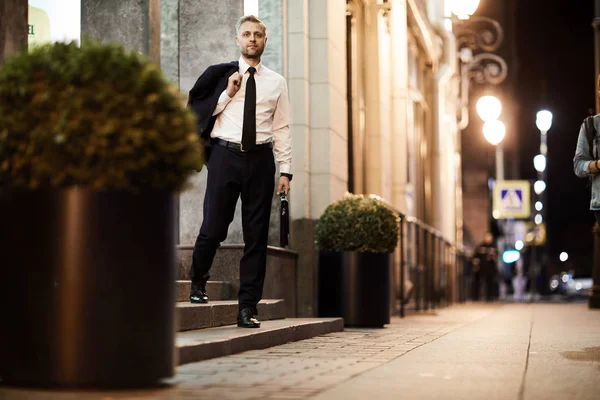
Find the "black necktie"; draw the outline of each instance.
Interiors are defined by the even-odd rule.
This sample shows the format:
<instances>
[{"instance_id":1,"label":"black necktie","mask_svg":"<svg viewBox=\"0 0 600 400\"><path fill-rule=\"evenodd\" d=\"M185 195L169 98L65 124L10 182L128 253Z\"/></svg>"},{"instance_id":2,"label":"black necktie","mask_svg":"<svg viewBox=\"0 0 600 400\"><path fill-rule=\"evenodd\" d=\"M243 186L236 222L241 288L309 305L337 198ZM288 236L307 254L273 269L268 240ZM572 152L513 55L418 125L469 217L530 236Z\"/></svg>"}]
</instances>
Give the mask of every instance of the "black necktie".
<instances>
[{"instance_id":1,"label":"black necktie","mask_svg":"<svg viewBox=\"0 0 600 400\"><path fill-rule=\"evenodd\" d=\"M248 68L249 76L246 83L244 109L244 113L242 135L242 149L245 151L252 149L256 143L256 85L254 77L256 69L253 67Z\"/></svg>"}]
</instances>

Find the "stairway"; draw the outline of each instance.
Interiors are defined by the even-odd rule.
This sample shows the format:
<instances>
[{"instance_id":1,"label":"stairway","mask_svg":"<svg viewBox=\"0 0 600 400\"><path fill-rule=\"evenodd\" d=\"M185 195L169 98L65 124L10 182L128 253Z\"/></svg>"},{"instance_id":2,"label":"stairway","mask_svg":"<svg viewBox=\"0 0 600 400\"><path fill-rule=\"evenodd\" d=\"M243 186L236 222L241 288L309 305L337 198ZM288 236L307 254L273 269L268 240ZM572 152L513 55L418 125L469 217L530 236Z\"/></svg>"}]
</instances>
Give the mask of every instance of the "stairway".
<instances>
[{"instance_id":1,"label":"stairway","mask_svg":"<svg viewBox=\"0 0 600 400\"><path fill-rule=\"evenodd\" d=\"M266 282L264 295L284 293L288 300L281 298L263 299L258 305L258 318L261 322L261 327L256 329L238 328L237 323L238 306L237 301L237 291L240 282L232 274L234 270L237 276L237 269L230 266L236 259L232 255L217 257L211 273L215 272L214 277L221 280L209 281L206 289L210 300L208 304L191 304L188 299L191 283L188 272L191 246L180 246L178 250L179 256L179 279L176 283L176 350L179 365L251 350L267 348L293 341L301 340L324 334L343 330L343 320L339 318L288 318L295 313L295 308L286 303L290 298L290 288L286 290L285 285L289 285L290 272L272 271L271 279L280 280L288 278L285 282ZM271 260L268 266L278 265L277 260ZM228 265L219 265L225 259ZM282 263L289 269L289 263ZM227 248L219 251L228 252Z\"/></svg>"}]
</instances>

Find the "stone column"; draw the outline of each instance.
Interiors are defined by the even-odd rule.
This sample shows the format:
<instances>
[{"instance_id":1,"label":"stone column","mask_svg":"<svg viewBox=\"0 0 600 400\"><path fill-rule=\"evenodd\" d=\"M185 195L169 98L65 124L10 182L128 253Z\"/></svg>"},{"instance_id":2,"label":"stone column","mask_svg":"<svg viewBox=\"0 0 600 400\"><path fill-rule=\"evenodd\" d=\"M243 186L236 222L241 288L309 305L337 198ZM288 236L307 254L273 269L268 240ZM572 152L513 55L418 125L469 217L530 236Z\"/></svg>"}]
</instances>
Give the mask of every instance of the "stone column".
<instances>
[{"instance_id":1,"label":"stone column","mask_svg":"<svg viewBox=\"0 0 600 400\"><path fill-rule=\"evenodd\" d=\"M162 71L170 80L173 84L179 86L179 58L180 54L179 41L179 0L161 0L160 9L161 16L160 21L161 38L160 43L160 63Z\"/></svg>"},{"instance_id":2,"label":"stone column","mask_svg":"<svg viewBox=\"0 0 600 400\"><path fill-rule=\"evenodd\" d=\"M291 215L295 220L310 219L310 126L309 93L310 86L309 77L309 55L308 0L287 0L286 18L287 22L287 78L290 96L290 102L292 106L291 125L293 153L293 170L294 174L292 199L290 204L291 208ZM295 243L301 238L296 238Z\"/></svg>"},{"instance_id":3,"label":"stone column","mask_svg":"<svg viewBox=\"0 0 600 400\"><path fill-rule=\"evenodd\" d=\"M28 2L20 0L0 0L0 68L6 58L22 49L27 47L28 31Z\"/></svg>"},{"instance_id":4,"label":"stone column","mask_svg":"<svg viewBox=\"0 0 600 400\"><path fill-rule=\"evenodd\" d=\"M406 0L392 0L390 13L391 57L392 70L391 74L392 100L392 131L391 146L392 152L391 173L391 197L389 201L399 210L405 213L409 211L406 199L408 145L408 134L409 126L407 117L410 100L408 82L408 25ZM408 293L414 285L410 279L408 261L405 265L403 275L404 279L404 293L400 288L402 274L400 258L405 255L400 254L400 245L394 255L393 292L393 301Z\"/></svg>"},{"instance_id":5,"label":"stone column","mask_svg":"<svg viewBox=\"0 0 600 400\"><path fill-rule=\"evenodd\" d=\"M287 78L287 72L284 68L285 50L284 46L285 40L285 33L284 14L286 6L286 0L259 0L259 17L267 27L267 46L261 60L263 65ZM272 202L269 235L269 245L280 246L280 199L278 195L274 194ZM277 164L277 169L275 177L275 187L279 181L279 168ZM290 193L290 203L293 203L292 198L296 190ZM295 178L292 185L295 190ZM292 103L292 111L294 106Z\"/></svg>"},{"instance_id":6,"label":"stone column","mask_svg":"<svg viewBox=\"0 0 600 400\"><path fill-rule=\"evenodd\" d=\"M82 34L104 42L117 42L123 44L127 49L147 54L153 62L160 64L160 0L81 0L81 28Z\"/></svg>"},{"instance_id":7,"label":"stone column","mask_svg":"<svg viewBox=\"0 0 600 400\"><path fill-rule=\"evenodd\" d=\"M392 195L392 160L400 155L393 150L392 143L392 119L393 114L392 109L393 105L392 100L392 95L393 91L391 86L393 67L392 56L391 33L391 18L387 10L383 9L377 14L378 28L378 37L379 47L378 52L379 78L378 82L379 90L379 111L380 127L379 132L381 151L380 150L381 157L379 160L379 175L380 183L378 191L376 193L388 201L391 201Z\"/></svg>"},{"instance_id":8,"label":"stone column","mask_svg":"<svg viewBox=\"0 0 600 400\"><path fill-rule=\"evenodd\" d=\"M288 0L288 19L290 45L289 58L290 83L293 87L293 126L296 163L295 170L300 176L295 185L304 193L304 204L297 204L292 210L295 214L293 237L294 249L299 251L297 279L298 283L298 316L309 317L317 313L316 302L318 267L318 251L314 244L314 223L328 205L341 198L347 189L347 126L345 37L346 27L346 2L335 0Z\"/></svg>"},{"instance_id":9,"label":"stone column","mask_svg":"<svg viewBox=\"0 0 600 400\"><path fill-rule=\"evenodd\" d=\"M458 127L456 121L456 102L458 91L458 83L455 78L457 67L456 43L450 32L443 31L445 49L444 53L448 56L440 60L440 66L436 76L434 107L437 111L434 116L436 125L434 132L437 137L434 153L434 177L433 194L434 208L433 223L451 243L455 243L456 237L456 214L457 206L456 187L458 179L456 163L457 151L457 135Z\"/></svg>"},{"instance_id":10,"label":"stone column","mask_svg":"<svg viewBox=\"0 0 600 400\"><path fill-rule=\"evenodd\" d=\"M392 0L390 19L392 47L392 63L393 67L392 74L392 127L393 131L392 140L392 147L395 155L392 159L392 196L390 200L398 209L406 212L408 208L406 202L407 166L408 149L407 147L408 139L407 135L408 129L407 113L410 100L408 92L408 25L406 0Z\"/></svg>"},{"instance_id":11,"label":"stone column","mask_svg":"<svg viewBox=\"0 0 600 400\"><path fill-rule=\"evenodd\" d=\"M235 44L235 25L237 21L243 14L243 0L179 0L178 13L179 18L178 37L178 47L171 46L171 53L178 51L178 66L180 90L186 95L192 87L197 79L209 65L236 60L239 58L239 51ZM180 195L180 244L193 244L200 229L203 211L203 202L206 184L206 167L190 180L190 188ZM235 217L230 227L226 243L243 243L241 224L241 207L238 201Z\"/></svg>"},{"instance_id":12,"label":"stone column","mask_svg":"<svg viewBox=\"0 0 600 400\"><path fill-rule=\"evenodd\" d=\"M381 164L382 154L381 119L380 69L379 50L380 33L379 30L379 4L368 3L365 7L365 55L366 59L365 66L365 102L367 106L365 118L366 144L366 173L365 192L368 194L372 193L376 194L380 193L383 185L382 178L382 168Z\"/></svg>"},{"instance_id":13,"label":"stone column","mask_svg":"<svg viewBox=\"0 0 600 400\"><path fill-rule=\"evenodd\" d=\"M311 167L311 215L317 219L328 205L341 198L347 189L347 135L346 64L345 55L346 7L345 2L334 0L309 0L310 72L310 119L311 135L310 139Z\"/></svg>"},{"instance_id":14,"label":"stone column","mask_svg":"<svg viewBox=\"0 0 600 400\"><path fill-rule=\"evenodd\" d=\"M314 241L314 228L315 220L311 215L311 183L310 164L311 160L310 147L310 74L309 53L310 49L309 28L309 0L287 0L286 20L287 34L287 74L292 110L292 122L291 126L293 153L293 168L294 176L290 206L292 219L291 230L291 247L299 252L297 275L297 316L302 317L314 317L316 296L315 276L316 256Z\"/></svg>"},{"instance_id":15,"label":"stone column","mask_svg":"<svg viewBox=\"0 0 600 400\"><path fill-rule=\"evenodd\" d=\"M262 63L270 69L284 76L288 74L284 67L284 44L286 40L284 21L284 14L287 0L259 0L259 13L258 17L264 22L267 27L268 43L262 58Z\"/></svg>"}]
</instances>

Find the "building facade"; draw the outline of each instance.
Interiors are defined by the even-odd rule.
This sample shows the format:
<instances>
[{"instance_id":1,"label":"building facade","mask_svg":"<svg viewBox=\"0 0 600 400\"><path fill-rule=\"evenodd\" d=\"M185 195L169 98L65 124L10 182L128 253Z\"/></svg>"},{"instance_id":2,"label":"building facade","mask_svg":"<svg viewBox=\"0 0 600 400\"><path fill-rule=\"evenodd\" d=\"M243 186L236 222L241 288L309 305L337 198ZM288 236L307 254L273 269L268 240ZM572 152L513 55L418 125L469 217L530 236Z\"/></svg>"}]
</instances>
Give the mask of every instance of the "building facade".
<instances>
[{"instance_id":1,"label":"building facade","mask_svg":"<svg viewBox=\"0 0 600 400\"><path fill-rule=\"evenodd\" d=\"M130 49L144 53L161 66L166 75L186 95L206 66L239 58L234 40L236 19L251 10L268 26L268 42L262 63L287 78L292 109L293 165L294 176L290 198L292 225L291 249L298 252L297 279L297 316L316 315L318 252L314 243L314 224L327 206L349 192L379 195L399 211L433 228L449 243L462 247L462 220L461 137L458 125L460 76L449 1L439 0L218 0L81 0L81 34L104 40L120 42ZM191 179L190 188L180 195L179 238L181 245L192 245L200 227L206 170ZM238 208L227 243L242 243L240 210ZM278 244L278 199L274 195L270 244ZM393 292L398 299L400 254L397 250ZM409 244L406 248L409 269L421 267L413 262L415 250Z\"/></svg>"}]
</instances>

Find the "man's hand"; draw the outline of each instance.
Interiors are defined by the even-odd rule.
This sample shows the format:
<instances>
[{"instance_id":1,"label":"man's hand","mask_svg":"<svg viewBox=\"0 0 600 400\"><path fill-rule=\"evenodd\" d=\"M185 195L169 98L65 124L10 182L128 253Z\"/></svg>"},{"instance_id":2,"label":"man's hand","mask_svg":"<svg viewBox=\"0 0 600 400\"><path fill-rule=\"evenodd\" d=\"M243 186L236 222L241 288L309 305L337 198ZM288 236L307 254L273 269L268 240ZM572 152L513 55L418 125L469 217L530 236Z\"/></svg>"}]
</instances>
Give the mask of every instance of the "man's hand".
<instances>
[{"instance_id":1,"label":"man's hand","mask_svg":"<svg viewBox=\"0 0 600 400\"><path fill-rule=\"evenodd\" d=\"M287 195L290 189L290 183L289 178L285 176L281 176L279 180L279 184L277 190L277 194L279 194L283 188L283 191L284 189L286 195Z\"/></svg>"},{"instance_id":2,"label":"man's hand","mask_svg":"<svg viewBox=\"0 0 600 400\"><path fill-rule=\"evenodd\" d=\"M231 98L238 92L241 86L242 79L242 75L238 72L235 72L229 77L228 82L228 87L227 85L226 91L227 95Z\"/></svg>"}]
</instances>

